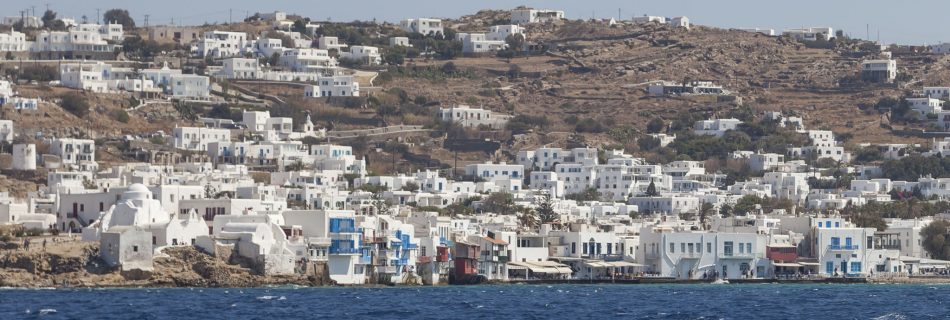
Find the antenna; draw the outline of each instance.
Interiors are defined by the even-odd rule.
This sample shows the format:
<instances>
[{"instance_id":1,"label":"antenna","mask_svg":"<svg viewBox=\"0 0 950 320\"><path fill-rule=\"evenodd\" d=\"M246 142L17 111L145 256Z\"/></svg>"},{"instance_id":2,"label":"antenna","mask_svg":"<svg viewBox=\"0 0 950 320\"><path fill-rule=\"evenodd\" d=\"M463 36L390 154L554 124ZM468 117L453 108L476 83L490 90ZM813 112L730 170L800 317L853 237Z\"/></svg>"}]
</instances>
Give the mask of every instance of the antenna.
<instances>
[{"instance_id":1,"label":"antenna","mask_svg":"<svg viewBox=\"0 0 950 320\"><path fill-rule=\"evenodd\" d=\"M96 16L97 20L96 19L98 25L99 24L101 23L100 18L101 17L100 13L100 9L99 8L95 9L97 10L97 18Z\"/></svg>"},{"instance_id":2,"label":"antenna","mask_svg":"<svg viewBox=\"0 0 950 320\"><path fill-rule=\"evenodd\" d=\"M144 17L144 26L147 28L149 24L149 19L150 15L149 14L145 14Z\"/></svg>"}]
</instances>

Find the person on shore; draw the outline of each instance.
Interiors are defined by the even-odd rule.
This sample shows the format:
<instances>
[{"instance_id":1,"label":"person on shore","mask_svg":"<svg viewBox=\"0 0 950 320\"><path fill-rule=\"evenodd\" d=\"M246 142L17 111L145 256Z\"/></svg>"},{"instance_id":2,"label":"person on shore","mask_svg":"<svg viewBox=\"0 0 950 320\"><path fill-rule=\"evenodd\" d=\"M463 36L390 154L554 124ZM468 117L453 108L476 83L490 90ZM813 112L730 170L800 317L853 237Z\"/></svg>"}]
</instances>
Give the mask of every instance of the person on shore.
<instances>
[{"instance_id":1,"label":"person on shore","mask_svg":"<svg viewBox=\"0 0 950 320\"><path fill-rule=\"evenodd\" d=\"M42 249L45 253L46 249L47 241L45 238L42 243Z\"/></svg>"},{"instance_id":2,"label":"person on shore","mask_svg":"<svg viewBox=\"0 0 950 320\"><path fill-rule=\"evenodd\" d=\"M29 239L24 239L24 247L25 251L29 251L29 247L30 243Z\"/></svg>"}]
</instances>

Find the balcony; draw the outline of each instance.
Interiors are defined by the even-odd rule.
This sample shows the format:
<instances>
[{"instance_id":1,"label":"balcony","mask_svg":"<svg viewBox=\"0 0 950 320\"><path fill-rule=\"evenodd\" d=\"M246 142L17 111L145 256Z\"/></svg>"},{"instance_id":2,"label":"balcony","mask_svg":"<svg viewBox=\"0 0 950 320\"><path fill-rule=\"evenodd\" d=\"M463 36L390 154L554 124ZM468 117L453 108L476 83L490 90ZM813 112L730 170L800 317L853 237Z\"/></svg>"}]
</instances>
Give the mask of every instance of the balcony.
<instances>
[{"instance_id":1,"label":"balcony","mask_svg":"<svg viewBox=\"0 0 950 320\"><path fill-rule=\"evenodd\" d=\"M351 255L360 254L360 249L358 248L350 248L332 247L332 245L329 249L329 253L331 254L342 255Z\"/></svg>"},{"instance_id":2,"label":"balcony","mask_svg":"<svg viewBox=\"0 0 950 320\"><path fill-rule=\"evenodd\" d=\"M755 258L756 255L753 253L748 253L742 252L744 253L725 253L721 256L718 258L723 259L751 259Z\"/></svg>"},{"instance_id":3,"label":"balcony","mask_svg":"<svg viewBox=\"0 0 950 320\"><path fill-rule=\"evenodd\" d=\"M828 246L828 250L837 251L850 251L859 250L859 246L857 245L839 245L833 244Z\"/></svg>"},{"instance_id":4,"label":"balcony","mask_svg":"<svg viewBox=\"0 0 950 320\"><path fill-rule=\"evenodd\" d=\"M355 227L351 226L340 226L336 228L331 228L330 233L358 233L357 229Z\"/></svg>"}]
</instances>

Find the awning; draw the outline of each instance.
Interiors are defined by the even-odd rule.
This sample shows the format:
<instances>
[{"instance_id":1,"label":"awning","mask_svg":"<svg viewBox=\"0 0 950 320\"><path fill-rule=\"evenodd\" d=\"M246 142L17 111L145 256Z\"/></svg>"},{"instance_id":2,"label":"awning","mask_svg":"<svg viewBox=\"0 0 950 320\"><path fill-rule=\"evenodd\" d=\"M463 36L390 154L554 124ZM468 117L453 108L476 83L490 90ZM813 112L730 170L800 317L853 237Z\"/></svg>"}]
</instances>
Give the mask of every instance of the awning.
<instances>
[{"instance_id":1,"label":"awning","mask_svg":"<svg viewBox=\"0 0 950 320\"><path fill-rule=\"evenodd\" d=\"M584 265L586 265L595 268L604 268L611 267L613 266L605 262L599 261L584 261Z\"/></svg>"},{"instance_id":2,"label":"awning","mask_svg":"<svg viewBox=\"0 0 950 320\"><path fill-rule=\"evenodd\" d=\"M609 264L613 266L614 267L642 267L645 265L624 261L616 261L612 262L606 262Z\"/></svg>"},{"instance_id":3,"label":"awning","mask_svg":"<svg viewBox=\"0 0 950 320\"><path fill-rule=\"evenodd\" d=\"M803 264L795 263L787 263L773 262L773 266L780 267L793 267L795 268L803 266L801 265Z\"/></svg>"},{"instance_id":4,"label":"awning","mask_svg":"<svg viewBox=\"0 0 950 320\"><path fill-rule=\"evenodd\" d=\"M558 274L569 274L573 272L569 267L557 263L552 261L543 261L521 262L508 262L509 269L513 266L517 267L526 268L530 270L535 273Z\"/></svg>"},{"instance_id":5,"label":"awning","mask_svg":"<svg viewBox=\"0 0 950 320\"><path fill-rule=\"evenodd\" d=\"M797 263L803 266L820 266L820 264L816 262L799 262Z\"/></svg>"}]
</instances>

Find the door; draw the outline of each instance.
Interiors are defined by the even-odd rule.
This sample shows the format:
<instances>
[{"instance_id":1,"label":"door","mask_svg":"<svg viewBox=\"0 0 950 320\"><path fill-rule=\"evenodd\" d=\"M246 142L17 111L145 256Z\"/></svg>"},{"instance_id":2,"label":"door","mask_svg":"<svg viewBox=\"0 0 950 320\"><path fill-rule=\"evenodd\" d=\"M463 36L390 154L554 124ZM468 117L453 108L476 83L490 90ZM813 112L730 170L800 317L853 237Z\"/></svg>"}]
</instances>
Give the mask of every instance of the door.
<instances>
[{"instance_id":1,"label":"door","mask_svg":"<svg viewBox=\"0 0 950 320\"><path fill-rule=\"evenodd\" d=\"M839 269L841 274L847 274L848 261L842 261L841 264L840 269Z\"/></svg>"}]
</instances>

